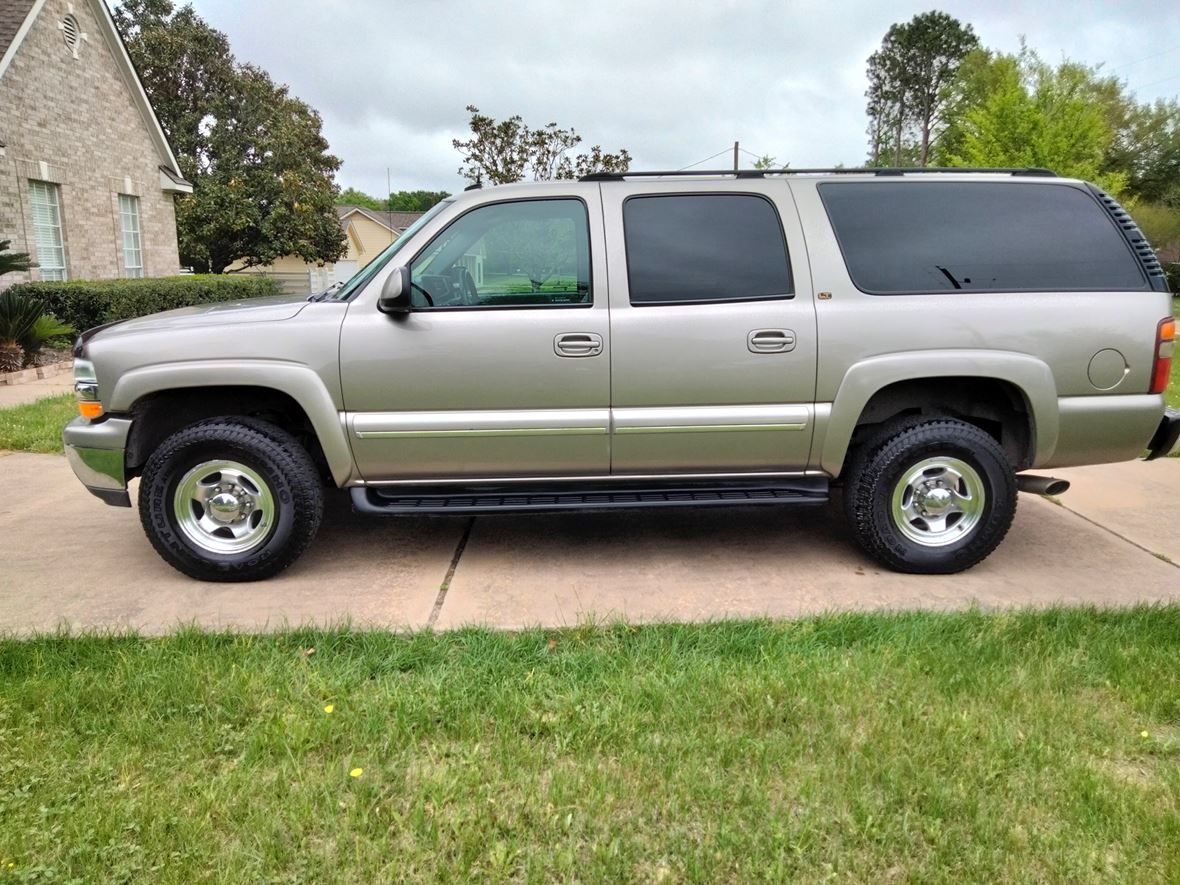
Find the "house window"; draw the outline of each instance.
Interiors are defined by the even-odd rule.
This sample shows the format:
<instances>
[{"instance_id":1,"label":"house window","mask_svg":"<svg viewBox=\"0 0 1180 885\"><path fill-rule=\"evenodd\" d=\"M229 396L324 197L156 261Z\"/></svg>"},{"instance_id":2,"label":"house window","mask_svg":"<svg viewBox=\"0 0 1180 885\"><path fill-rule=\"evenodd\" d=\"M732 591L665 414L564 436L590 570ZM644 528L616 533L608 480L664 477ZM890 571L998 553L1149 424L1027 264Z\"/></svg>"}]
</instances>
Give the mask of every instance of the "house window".
<instances>
[{"instance_id":1,"label":"house window","mask_svg":"<svg viewBox=\"0 0 1180 885\"><path fill-rule=\"evenodd\" d=\"M125 276L133 278L143 277L144 273L143 266L138 197L124 194L119 194L119 205L122 237L123 259Z\"/></svg>"},{"instance_id":2,"label":"house window","mask_svg":"<svg viewBox=\"0 0 1180 885\"><path fill-rule=\"evenodd\" d=\"M66 273L63 234L61 220L59 187L55 184L39 181L30 181L30 201L33 219L33 239L38 266L39 280L66 280Z\"/></svg>"}]
</instances>

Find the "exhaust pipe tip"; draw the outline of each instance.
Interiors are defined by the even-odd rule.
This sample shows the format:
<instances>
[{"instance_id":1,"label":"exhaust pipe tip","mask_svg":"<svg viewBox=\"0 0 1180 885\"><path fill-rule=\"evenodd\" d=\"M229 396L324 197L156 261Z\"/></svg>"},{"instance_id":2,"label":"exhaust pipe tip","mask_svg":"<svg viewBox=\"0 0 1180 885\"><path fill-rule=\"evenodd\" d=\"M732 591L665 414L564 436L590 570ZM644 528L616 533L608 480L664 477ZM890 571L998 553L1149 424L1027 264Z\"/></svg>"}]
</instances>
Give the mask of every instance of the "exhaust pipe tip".
<instances>
[{"instance_id":1,"label":"exhaust pipe tip","mask_svg":"<svg viewBox=\"0 0 1180 885\"><path fill-rule=\"evenodd\" d=\"M1070 487L1070 481L1057 478L1023 474L1016 477L1018 489L1032 494L1058 496L1065 493Z\"/></svg>"}]
</instances>

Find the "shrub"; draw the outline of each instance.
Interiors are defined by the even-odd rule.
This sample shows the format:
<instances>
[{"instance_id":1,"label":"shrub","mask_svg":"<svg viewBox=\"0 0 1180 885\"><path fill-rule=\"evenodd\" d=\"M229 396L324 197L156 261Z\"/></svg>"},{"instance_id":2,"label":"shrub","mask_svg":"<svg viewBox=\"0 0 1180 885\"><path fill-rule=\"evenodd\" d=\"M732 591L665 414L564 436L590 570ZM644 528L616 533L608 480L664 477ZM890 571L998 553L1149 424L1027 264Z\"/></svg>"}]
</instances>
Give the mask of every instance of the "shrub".
<instances>
[{"instance_id":1,"label":"shrub","mask_svg":"<svg viewBox=\"0 0 1180 885\"><path fill-rule=\"evenodd\" d=\"M1163 266L1169 290L1175 297L1180 297L1180 262L1173 262L1171 263L1164 263Z\"/></svg>"},{"instance_id":2,"label":"shrub","mask_svg":"<svg viewBox=\"0 0 1180 885\"><path fill-rule=\"evenodd\" d=\"M184 276L139 279L50 281L15 284L7 291L43 302L45 312L51 313L62 322L82 331L106 323L133 318L175 308L280 294L279 284L273 279L256 275L188 275Z\"/></svg>"},{"instance_id":3,"label":"shrub","mask_svg":"<svg viewBox=\"0 0 1180 885\"><path fill-rule=\"evenodd\" d=\"M37 365L45 346L56 339L64 343L68 342L70 336L74 335L76 331L72 326L61 322L51 314L41 314L24 336L18 340L24 352L24 366Z\"/></svg>"},{"instance_id":4,"label":"shrub","mask_svg":"<svg viewBox=\"0 0 1180 885\"><path fill-rule=\"evenodd\" d=\"M23 350L21 342L31 331L43 312L43 306L37 299L14 294L13 287L0 294L0 374L19 370L23 363Z\"/></svg>"}]
</instances>

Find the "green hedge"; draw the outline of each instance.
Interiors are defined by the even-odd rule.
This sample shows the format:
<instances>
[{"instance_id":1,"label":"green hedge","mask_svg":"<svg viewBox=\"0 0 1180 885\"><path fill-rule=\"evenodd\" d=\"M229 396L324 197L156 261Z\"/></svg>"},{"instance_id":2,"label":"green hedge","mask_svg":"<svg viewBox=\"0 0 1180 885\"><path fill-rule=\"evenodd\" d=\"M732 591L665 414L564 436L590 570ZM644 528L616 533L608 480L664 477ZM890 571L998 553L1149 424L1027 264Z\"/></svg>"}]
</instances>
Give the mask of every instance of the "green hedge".
<instances>
[{"instance_id":1,"label":"green hedge","mask_svg":"<svg viewBox=\"0 0 1180 885\"><path fill-rule=\"evenodd\" d=\"M171 277L106 280L74 280L62 282L35 282L12 285L8 291L43 300L46 311L81 331L106 323L137 317L175 308L280 294L279 284L273 279L256 275L186 275Z\"/></svg>"}]
</instances>

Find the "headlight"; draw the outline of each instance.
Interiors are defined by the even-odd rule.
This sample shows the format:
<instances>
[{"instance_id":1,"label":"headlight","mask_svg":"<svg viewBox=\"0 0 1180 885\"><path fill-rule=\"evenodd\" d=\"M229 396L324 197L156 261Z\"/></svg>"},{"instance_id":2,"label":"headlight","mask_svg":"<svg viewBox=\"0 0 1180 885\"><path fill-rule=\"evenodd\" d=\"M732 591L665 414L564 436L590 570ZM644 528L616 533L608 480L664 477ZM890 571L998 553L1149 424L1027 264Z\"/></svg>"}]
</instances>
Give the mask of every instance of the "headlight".
<instances>
[{"instance_id":1,"label":"headlight","mask_svg":"<svg viewBox=\"0 0 1180 885\"><path fill-rule=\"evenodd\" d=\"M74 364L75 394L79 404L79 411L82 416L92 420L100 417L103 413L103 407L99 399L99 393L97 379L93 364L88 360L76 358Z\"/></svg>"}]
</instances>

